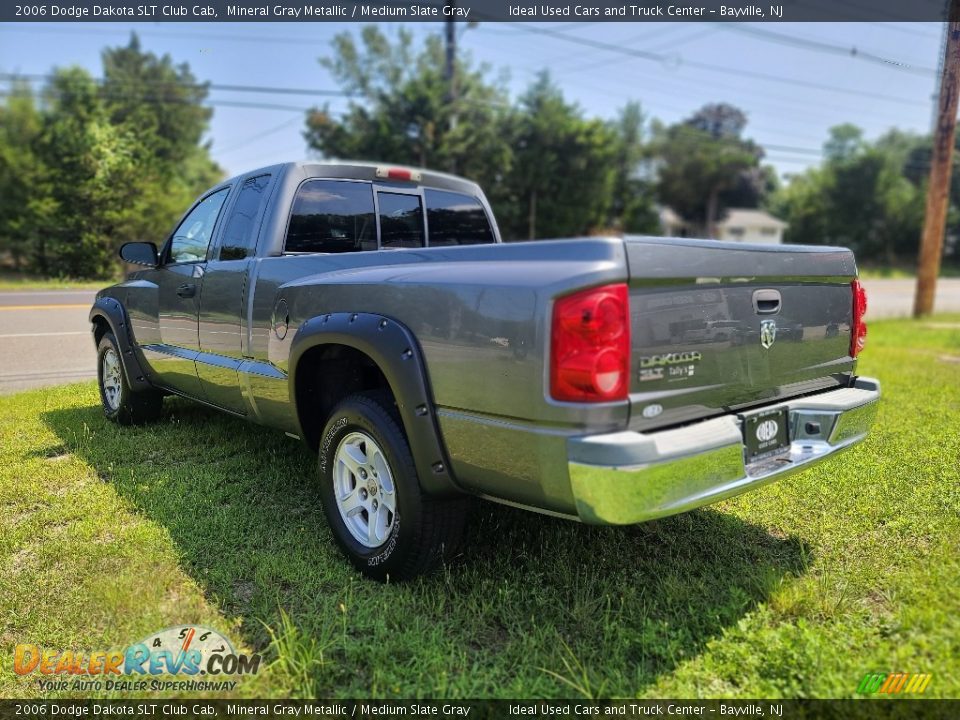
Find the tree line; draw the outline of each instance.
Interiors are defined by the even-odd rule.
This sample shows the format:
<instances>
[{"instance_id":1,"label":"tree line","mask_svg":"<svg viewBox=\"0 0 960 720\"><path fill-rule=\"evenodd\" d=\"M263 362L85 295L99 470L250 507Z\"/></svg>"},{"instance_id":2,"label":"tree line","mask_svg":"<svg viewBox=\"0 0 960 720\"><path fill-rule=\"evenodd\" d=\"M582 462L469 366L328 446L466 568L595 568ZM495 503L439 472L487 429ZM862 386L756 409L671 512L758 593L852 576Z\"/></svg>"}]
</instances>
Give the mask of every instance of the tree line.
<instances>
[{"instance_id":1,"label":"tree line","mask_svg":"<svg viewBox=\"0 0 960 720\"><path fill-rule=\"evenodd\" d=\"M209 147L201 142L213 111L203 105L208 89L197 82L187 65L143 51L135 35L126 46L110 48L102 52L103 78L100 83L81 67L56 69L38 98L26 81L14 79L0 109L0 248L13 268L47 276L109 278L117 269L116 249L125 241L140 239L159 241L198 193L222 178L222 171L210 158Z\"/></svg>"},{"instance_id":2,"label":"tree line","mask_svg":"<svg viewBox=\"0 0 960 720\"><path fill-rule=\"evenodd\" d=\"M726 103L707 104L680 122L668 125L647 116L637 102L628 102L611 121L592 118L568 99L545 71L517 98L510 98L505 77L463 55L456 64L454 91L444 70L444 45L439 35L428 36L419 47L405 28L390 37L375 25L366 25L358 35L338 34L323 64L350 99L345 113L318 106L307 113L303 137L319 157L408 164L457 173L478 182L488 195L505 239L518 240L602 233L660 233L659 207L671 207L696 234L709 236L728 207L763 207L789 223L786 241L852 246L861 260L900 264L915 257L921 229L931 138L894 129L872 143L852 124L833 128L823 148L823 163L780 184L760 145L747 136L747 114ZM57 69L38 98L25 82L13 81L0 109L0 232L0 255L18 268L44 275L99 278L116 271L115 250L124 241L139 239L160 242L193 198L223 176L203 140L212 111L204 105L208 91L184 64L143 51L135 35L126 46L104 50L101 83L80 68ZM960 226L960 183L954 182L949 229Z\"/></svg>"}]
</instances>

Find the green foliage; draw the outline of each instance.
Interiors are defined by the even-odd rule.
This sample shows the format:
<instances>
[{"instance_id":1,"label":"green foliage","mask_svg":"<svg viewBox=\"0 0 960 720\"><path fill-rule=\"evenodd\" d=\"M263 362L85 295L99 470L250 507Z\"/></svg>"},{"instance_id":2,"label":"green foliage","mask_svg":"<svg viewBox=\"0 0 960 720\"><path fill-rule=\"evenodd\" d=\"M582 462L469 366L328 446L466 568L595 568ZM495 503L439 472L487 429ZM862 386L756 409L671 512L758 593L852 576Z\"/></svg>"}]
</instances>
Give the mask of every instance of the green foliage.
<instances>
[{"instance_id":1,"label":"green foliage","mask_svg":"<svg viewBox=\"0 0 960 720\"><path fill-rule=\"evenodd\" d=\"M734 206L756 207L771 184L769 173L761 169L762 150L752 141L741 138L747 117L738 109L726 104L706 105L685 121L668 127L657 126L654 150L659 170L658 193L661 201L687 220L712 236L714 223L720 218L724 208Z\"/></svg>"},{"instance_id":2,"label":"green foliage","mask_svg":"<svg viewBox=\"0 0 960 720\"><path fill-rule=\"evenodd\" d=\"M29 87L24 81L13 81L5 105L0 106L0 187L3 191L0 195L0 250L10 253L14 266L18 271L27 261L30 254L30 244L34 236L32 218L41 209L32 190L39 182L40 169L34 146L42 129L42 118Z\"/></svg>"},{"instance_id":3,"label":"green foliage","mask_svg":"<svg viewBox=\"0 0 960 720\"><path fill-rule=\"evenodd\" d=\"M530 239L581 235L605 223L614 185L614 166L617 137L614 131L599 120L586 120L577 106L566 102L561 92L543 72L520 99L519 105L511 115L506 132L514 153L513 170L502 180L507 202L497 205L498 219L507 237Z\"/></svg>"},{"instance_id":4,"label":"green foliage","mask_svg":"<svg viewBox=\"0 0 960 720\"><path fill-rule=\"evenodd\" d=\"M610 125L616 136L614 167L614 185L611 198L607 225L631 233L658 234L660 226L655 200L655 189L652 173L648 172L649 160L646 145L646 118L638 102L630 102L621 109L619 116Z\"/></svg>"},{"instance_id":5,"label":"green foliage","mask_svg":"<svg viewBox=\"0 0 960 720\"><path fill-rule=\"evenodd\" d=\"M332 57L320 61L354 98L342 118L334 117L327 107L312 111L307 118L306 140L325 157L402 163L454 172L479 182L489 196L505 239L543 238L580 234L605 227L652 231L650 190L636 181L627 159L637 158L641 129L617 128L583 116L581 109L567 102L545 74L540 77L517 103L511 106L502 78L490 79L487 66L474 67L467 55L459 57L456 67L456 98L452 103L444 70L444 47L439 35L428 36L421 51L414 51L412 34L401 28L393 40L375 26L364 27L358 40L346 33L336 36ZM633 190L644 192L640 197L626 197ZM621 151L625 159L616 164Z\"/></svg>"},{"instance_id":6,"label":"green foliage","mask_svg":"<svg viewBox=\"0 0 960 720\"><path fill-rule=\"evenodd\" d=\"M872 144L865 141L860 130L854 126L846 124L832 128L824 149L825 161L823 165L796 176L772 201L775 211L791 223L785 238L790 242L839 245L852 248L861 260L880 259L893 266L899 258L915 256L922 227L925 197L925 174L916 170L917 155L924 147L925 139L892 130Z\"/></svg>"},{"instance_id":7,"label":"green foliage","mask_svg":"<svg viewBox=\"0 0 960 720\"><path fill-rule=\"evenodd\" d=\"M444 49L439 36L428 37L422 50L414 52L411 32L400 28L393 42L378 26L370 25L363 28L359 43L347 32L333 38L334 56L321 62L354 98L342 119L334 117L327 107L312 111L307 118L307 142L328 158L385 161L457 172L488 186L509 168L510 147L501 131L507 109L506 93L501 83L486 81L487 67L472 68L468 57L461 58L457 68L457 103L450 104L444 72Z\"/></svg>"},{"instance_id":8,"label":"green foliage","mask_svg":"<svg viewBox=\"0 0 960 720\"><path fill-rule=\"evenodd\" d=\"M185 65L175 66L170 58L143 52L135 35L126 46L104 51L104 82L99 84L82 68L57 69L43 91L39 108L27 84L14 82L10 96L0 111L0 180L12 191L0 200L0 248L9 251L15 266L41 275L92 278L111 276L119 266L115 251L123 242L140 239L160 242L183 209L199 191L218 180L221 171L210 160L207 148L199 144L212 112L201 105L207 88L197 84Z\"/></svg>"}]
</instances>

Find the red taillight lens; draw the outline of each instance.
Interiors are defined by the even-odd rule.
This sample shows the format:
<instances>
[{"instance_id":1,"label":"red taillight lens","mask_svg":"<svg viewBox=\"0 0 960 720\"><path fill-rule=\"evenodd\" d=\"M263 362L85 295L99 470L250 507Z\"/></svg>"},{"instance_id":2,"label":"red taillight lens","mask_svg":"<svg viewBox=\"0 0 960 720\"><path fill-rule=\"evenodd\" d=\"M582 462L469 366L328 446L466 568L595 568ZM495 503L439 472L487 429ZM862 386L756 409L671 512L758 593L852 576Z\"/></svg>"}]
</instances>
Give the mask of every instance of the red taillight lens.
<instances>
[{"instance_id":1,"label":"red taillight lens","mask_svg":"<svg viewBox=\"0 0 960 720\"><path fill-rule=\"evenodd\" d=\"M558 299L553 307L551 350L551 395L555 400L580 402L601 402L627 399L629 378L630 327L627 284L614 284L583 291Z\"/></svg>"},{"instance_id":2,"label":"red taillight lens","mask_svg":"<svg viewBox=\"0 0 960 720\"><path fill-rule=\"evenodd\" d=\"M867 333L867 326L863 319L867 309L867 300L865 290L858 280L854 280L851 284L852 292L852 315L850 349L850 356L856 358L863 349L865 345Z\"/></svg>"}]
</instances>

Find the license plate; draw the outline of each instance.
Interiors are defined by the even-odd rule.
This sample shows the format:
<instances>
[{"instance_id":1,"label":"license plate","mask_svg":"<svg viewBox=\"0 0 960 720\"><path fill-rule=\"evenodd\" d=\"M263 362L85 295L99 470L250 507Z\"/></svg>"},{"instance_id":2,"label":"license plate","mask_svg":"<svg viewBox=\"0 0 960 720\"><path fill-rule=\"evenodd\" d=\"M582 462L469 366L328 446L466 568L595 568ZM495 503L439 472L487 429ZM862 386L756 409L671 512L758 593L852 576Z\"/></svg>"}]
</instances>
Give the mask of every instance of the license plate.
<instances>
[{"instance_id":1,"label":"license plate","mask_svg":"<svg viewBox=\"0 0 960 720\"><path fill-rule=\"evenodd\" d=\"M789 450L788 418L787 408L781 407L744 416L743 429L745 448L745 460L747 464L784 453Z\"/></svg>"}]
</instances>

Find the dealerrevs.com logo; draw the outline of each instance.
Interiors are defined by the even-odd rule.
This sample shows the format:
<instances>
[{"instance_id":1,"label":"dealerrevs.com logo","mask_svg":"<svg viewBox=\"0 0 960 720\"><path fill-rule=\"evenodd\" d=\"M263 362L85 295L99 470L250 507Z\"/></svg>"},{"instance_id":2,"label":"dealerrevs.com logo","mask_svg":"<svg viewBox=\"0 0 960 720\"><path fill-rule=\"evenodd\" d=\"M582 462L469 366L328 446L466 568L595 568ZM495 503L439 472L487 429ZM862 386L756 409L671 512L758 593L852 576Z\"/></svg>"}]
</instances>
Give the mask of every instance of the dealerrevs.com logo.
<instances>
[{"instance_id":1,"label":"dealerrevs.com logo","mask_svg":"<svg viewBox=\"0 0 960 720\"><path fill-rule=\"evenodd\" d=\"M99 651L78 651L41 647L31 644L17 644L14 653L14 672L20 676L36 676L41 690L58 691L172 691L233 690L237 683L232 677L257 674L261 661L261 655L238 653L229 640L217 631L199 626L182 626L164 629L124 648Z\"/></svg>"}]
</instances>

